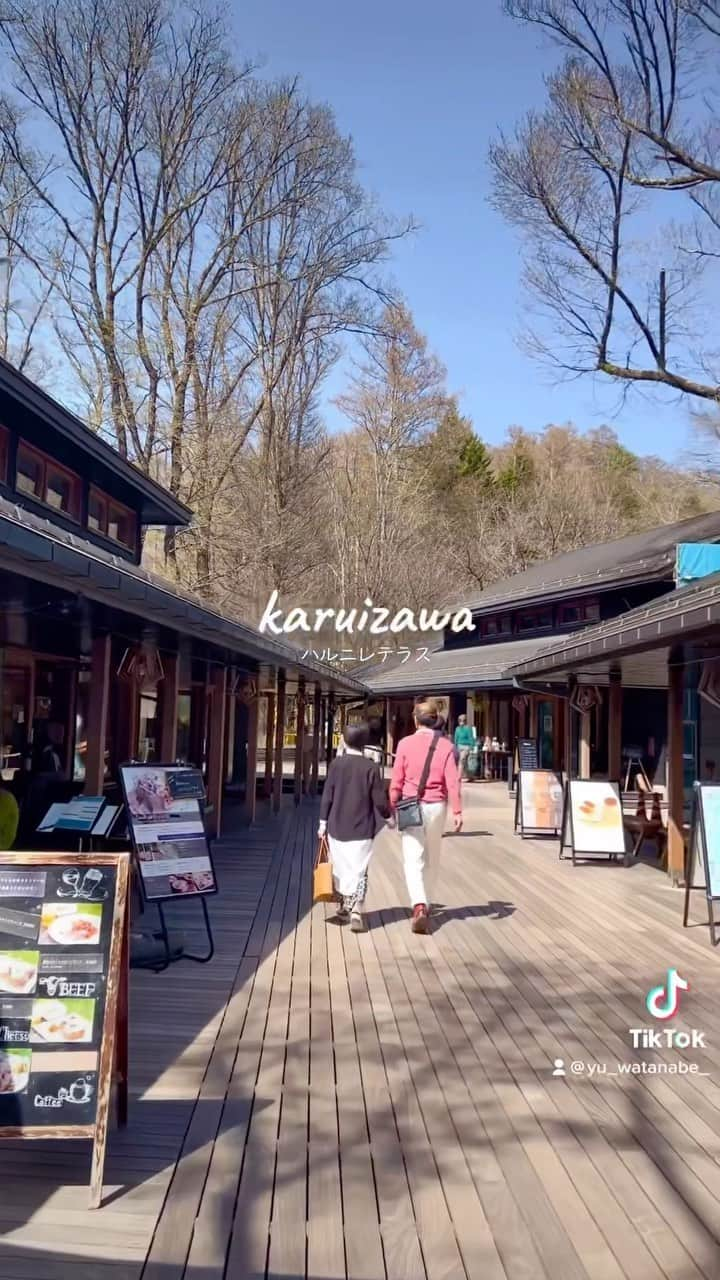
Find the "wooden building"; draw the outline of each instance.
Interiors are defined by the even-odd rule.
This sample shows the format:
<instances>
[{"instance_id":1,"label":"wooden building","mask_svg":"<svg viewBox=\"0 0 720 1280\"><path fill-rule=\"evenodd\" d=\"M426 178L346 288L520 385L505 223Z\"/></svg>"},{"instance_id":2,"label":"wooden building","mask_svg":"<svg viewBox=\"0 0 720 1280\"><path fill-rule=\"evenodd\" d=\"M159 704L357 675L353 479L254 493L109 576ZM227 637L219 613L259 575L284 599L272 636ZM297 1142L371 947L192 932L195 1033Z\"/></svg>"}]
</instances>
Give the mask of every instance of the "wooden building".
<instances>
[{"instance_id":1,"label":"wooden building","mask_svg":"<svg viewBox=\"0 0 720 1280\"><path fill-rule=\"evenodd\" d=\"M584 746L580 777L599 775L622 780L627 742L638 737L636 726L627 724L628 692L650 679L662 704L662 724L654 748L658 760L653 779L667 791L668 871L676 881L683 873L684 843L690 815L690 802L694 781L720 781L720 573L711 575L583 632L560 640L534 657L515 666L511 674L521 681L562 680L567 688L589 686L599 689L607 708L606 753L603 759L594 759L589 721L579 728Z\"/></svg>"},{"instance_id":2,"label":"wooden building","mask_svg":"<svg viewBox=\"0 0 720 1280\"><path fill-rule=\"evenodd\" d=\"M517 737L536 738L540 763L584 776L609 769L609 696L593 701L592 687L579 694L564 674L534 666L536 656L580 631L607 623L674 591L677 546L686 543L720 543L720 513L712 513L555 557L456 603L471 609L474 631L446 632L440 645L422 663L414 660L388 662L363 675L376 698L384 697L389 750L410 727L413 701L422 693L445 697L451 728L462 711L474 723L480 738L495 739L510 752ZM656 768L666 736L665 670L650 654L644 662L636 662L612 698L619 699L625 736L622 745L642 757L649 770Z\"/></svg>"},{"instance_id":3,"label":"wooden building","mask_svg":"<svg viewBox=\"0 0 720 1280\"><path fill-rule=\"evenodd\" d=\"M283 752L287 705L291 699L298 719L289 773L296 796L316 786L338 702L364 695L364 685L323 664L301 659L300 651L215 612L196 597L141 567L142 540L148 528L186 527L193 514L162 487L144 475L66 409L0 359L0 693L2 780L22 801L24 837L30 837L42 805L83 789L90 794L117 787L118 764L131 759L193 762L202 769L207 787L211 828L219 829L225 795L243 804L249 821L255 816L258 745L264 750L259 788L278 807L283 783Z\"/></svg>"}]
</instances>

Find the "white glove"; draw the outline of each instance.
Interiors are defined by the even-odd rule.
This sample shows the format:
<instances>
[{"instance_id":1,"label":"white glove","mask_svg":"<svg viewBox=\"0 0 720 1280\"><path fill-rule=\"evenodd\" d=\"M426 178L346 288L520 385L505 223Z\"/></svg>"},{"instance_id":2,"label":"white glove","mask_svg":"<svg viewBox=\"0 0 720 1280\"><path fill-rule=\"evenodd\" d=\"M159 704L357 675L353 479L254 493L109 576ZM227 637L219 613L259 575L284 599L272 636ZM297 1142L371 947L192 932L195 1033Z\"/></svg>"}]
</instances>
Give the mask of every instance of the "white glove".
<instances>
[{"instance_id":1,"label":"white glove","mask_svg":"<svg viewBox=\"0 0 720 1280\"><path fill-rule=\"evenodd\" d=\"M326 834L327 828L327 822L324 820L320 820L317 833L319 837L321 837Z\"/></svg>"}]
</instances>

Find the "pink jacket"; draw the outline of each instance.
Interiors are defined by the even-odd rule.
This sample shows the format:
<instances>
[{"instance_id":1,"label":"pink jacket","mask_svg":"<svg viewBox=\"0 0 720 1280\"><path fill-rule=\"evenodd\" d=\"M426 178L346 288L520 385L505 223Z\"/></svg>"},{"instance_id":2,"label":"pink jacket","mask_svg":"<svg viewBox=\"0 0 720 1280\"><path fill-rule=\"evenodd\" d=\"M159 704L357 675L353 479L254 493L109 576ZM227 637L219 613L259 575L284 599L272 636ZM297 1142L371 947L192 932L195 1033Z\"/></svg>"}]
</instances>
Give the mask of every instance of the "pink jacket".
<instances>
[{"instance_id":1,"label":"pink jacket","mask_svg":"<svg viewBox=\"0 0 720 1280\"><path fill-rule=\"evenodd\" d=\"M430 747L432 730L420 727L415 733L402 739L399 744L393 768L390 786L390 801L394 807L400 799L411 799L416 797L423 767ZM445 736L438 740L433 756L423 798L427 804L443 802L449 798L454 814L461 814L462 809L459 777L452 744Z\"/></svg>"}]
</instances>

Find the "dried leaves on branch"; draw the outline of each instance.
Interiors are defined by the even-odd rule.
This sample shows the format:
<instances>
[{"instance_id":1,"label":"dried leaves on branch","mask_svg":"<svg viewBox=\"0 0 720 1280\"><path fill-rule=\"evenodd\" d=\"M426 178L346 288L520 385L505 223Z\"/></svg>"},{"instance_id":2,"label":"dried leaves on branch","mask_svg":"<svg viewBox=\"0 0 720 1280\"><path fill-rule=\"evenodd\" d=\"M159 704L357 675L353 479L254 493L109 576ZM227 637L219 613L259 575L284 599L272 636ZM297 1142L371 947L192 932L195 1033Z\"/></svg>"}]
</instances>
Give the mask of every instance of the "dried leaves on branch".
<instances>
[{"instance_id":1,"label":"dried leaves on branch","mask_svg":"<svg viewBox=\"0 0 720 1280\"><path fill-rule=\"evenodd\" d=\"M702 400L718 400L720 382L720 348L706 319L716 288L717 261L720 256L720 142L715 121L720 45L720 8L714 0L504 0L508 14L548 35L564 57L559 69L547 81L547 108L527 114L512 137L501 136L491 150L495 203L506 218L520 229L526 248L526 288L537 318L528 339L537 354L563 373L600 372L627 387L636 384L666 387Z\"/></svg>"}]
</instances>

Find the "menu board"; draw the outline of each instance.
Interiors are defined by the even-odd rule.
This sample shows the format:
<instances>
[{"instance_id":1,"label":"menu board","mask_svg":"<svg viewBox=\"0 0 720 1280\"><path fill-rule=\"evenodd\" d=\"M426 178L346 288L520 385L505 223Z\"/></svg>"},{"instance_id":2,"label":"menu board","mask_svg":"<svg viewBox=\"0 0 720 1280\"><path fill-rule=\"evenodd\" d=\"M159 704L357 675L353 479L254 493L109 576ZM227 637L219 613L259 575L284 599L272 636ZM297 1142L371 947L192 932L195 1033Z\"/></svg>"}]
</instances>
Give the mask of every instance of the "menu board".
<instances>
[{"instance_id":1,"label":"menu board","mask_svg":"<svg viewBox=\"0 0 720 1280\"><path fill-rule=\"evenodd\" d=\"M621 800L618 783L602 780L571 780L568 784L568 801L563 840L567 837L575 854L602 854L617 855L624 854L626 845Z\"/></svg>"},{"instance_id":2,"label":"menu board","mask_svg":"<svg viewBox=\"0 0 720 1280\"><path fill-rule=\"evenodd\" d=\"M128 854L2 853L0 857L0 1137L92 1137L101 1130L103 1157L115 1042L118 1002L126 988L122 965L128 872Z\"/></svg>"},{"instance_id":3,"label":"menu board","mask_svg":"<svg viewBox=\"0 0 720 1280\"><path fill-rule=\"evenodd\" d=\"M157 901L176 898L180 895L194 896L217 892L217 884L205 830L198 792L198 778L202 784L200 772L182 766L160 765L123 765L120 770L130 827L144 893L147 899Z\"/></svg>"},{"instance_id":4,"label":"menu board","mask_svg":"<svg viewBox=\"0 0 720 1280\"><path fill-rule=\"evenodd\" d=\"M530 834L557 833L561 830L563 806L563 790L560 775L554 771L537 769L525 770L521 767L518 777L518 786L516 804L515 827L520 830L521 835Z\"/></svg>"},{"instance_id":5,"label":"menu board","mask_svg":"<svg viewBox=\"0 0 720 1280\"><path fill-rule=\"evenodd\" d=\"M518 748L519 764L520 770L532 770L538 768L538 752L536 739L524 739L522 738L518 740Z\"/></svg>"}]
</instances>

